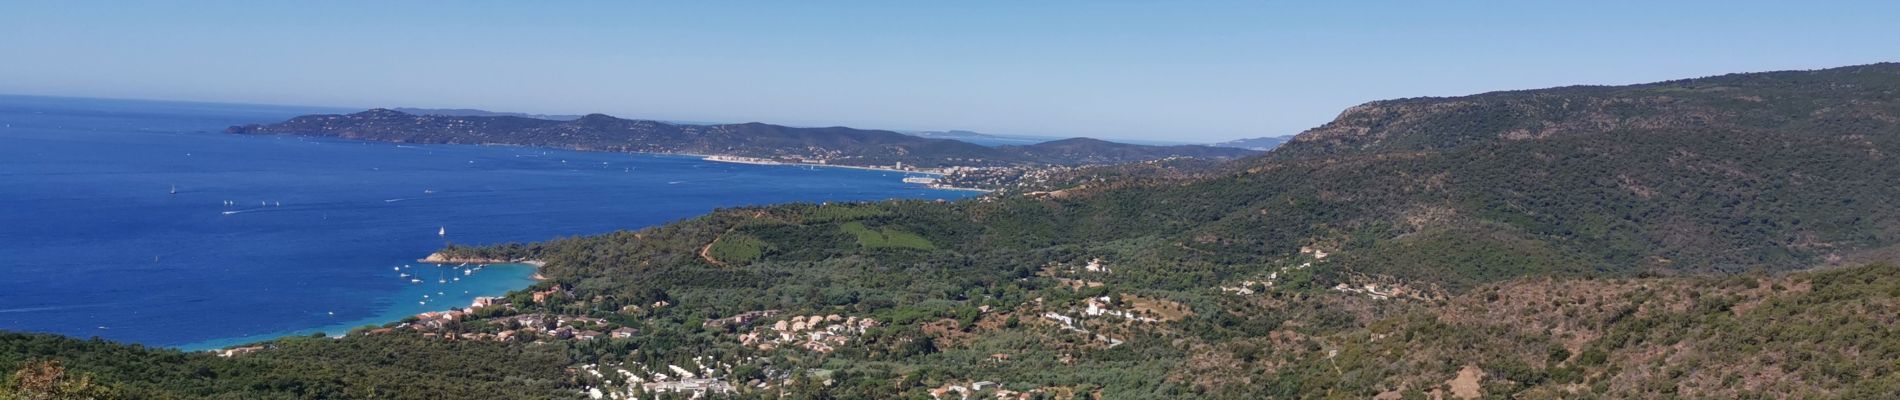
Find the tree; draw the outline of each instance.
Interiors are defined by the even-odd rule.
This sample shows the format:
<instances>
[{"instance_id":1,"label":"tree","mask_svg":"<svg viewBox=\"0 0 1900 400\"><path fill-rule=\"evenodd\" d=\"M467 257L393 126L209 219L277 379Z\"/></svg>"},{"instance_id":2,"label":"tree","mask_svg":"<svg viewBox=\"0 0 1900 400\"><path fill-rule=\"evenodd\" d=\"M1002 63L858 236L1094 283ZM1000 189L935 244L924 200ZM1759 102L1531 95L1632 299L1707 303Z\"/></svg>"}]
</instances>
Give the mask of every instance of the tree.
<instances>
[{"instance_id":1,"label":"tree","mask_svg":"<svg viewBox=\"0 0 1900 400\"><path fill-rule=\"evenodd\" d=\"M70 376L58 360L38 360L27 362L11 376L5 385L0 385L0 399L11 400L17 399L21 400L110 399L122 398L113 388L93 383L90 374L78 374Z\"/></svg>"}]
</instances>

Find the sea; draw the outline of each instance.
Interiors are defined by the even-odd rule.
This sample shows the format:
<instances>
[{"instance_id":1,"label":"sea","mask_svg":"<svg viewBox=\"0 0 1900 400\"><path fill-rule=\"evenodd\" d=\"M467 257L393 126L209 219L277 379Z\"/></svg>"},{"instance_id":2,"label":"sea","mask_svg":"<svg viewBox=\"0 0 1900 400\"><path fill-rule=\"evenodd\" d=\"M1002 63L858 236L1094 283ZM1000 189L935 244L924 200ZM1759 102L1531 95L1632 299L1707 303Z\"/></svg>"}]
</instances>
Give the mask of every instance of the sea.
<instances>
[{"instance_id":1,"label":"sea","mask_svg":"<svg viewBox=\"0 0 1900 400\"><path fill-rule=\"evenodd\" d=\"M193 350L209 349L290 335L341 334L359 326L387 324L418 313L467 306L475 297L499 295L531 285L534 267L518 264L437 266L415 262L449 243L474 245L543 240L640 228L696 216L718 208L793 202L958 199L975 195L969 191L936 190L902 182L903 173L853 169L719 163L688 156L584 152L522 147L462 145L420 145L279 136L265 137L223 134L230 125L277 122L297 115L359 111L330 108L0 95L0 330L49 333Z\"/></svg>"}]
</instances>

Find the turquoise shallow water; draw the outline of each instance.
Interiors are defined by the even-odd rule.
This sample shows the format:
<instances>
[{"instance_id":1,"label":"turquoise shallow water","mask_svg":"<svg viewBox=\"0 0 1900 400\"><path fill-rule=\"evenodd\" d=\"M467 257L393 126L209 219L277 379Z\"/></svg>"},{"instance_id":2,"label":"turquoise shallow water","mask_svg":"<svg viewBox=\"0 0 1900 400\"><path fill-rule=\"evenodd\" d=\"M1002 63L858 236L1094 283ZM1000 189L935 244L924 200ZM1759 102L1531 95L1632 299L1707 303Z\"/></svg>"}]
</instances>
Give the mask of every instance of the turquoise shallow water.
<instances>
[{"instance_id":1,"label":"turquoise shallow water","mask_svg":"<svg viewBox=\"0 0 1900 400\"><path fill-rule=\"evenodd\" d=\"M464 306L476 295L494 295L529 285L527 267L493 266L448 284L439 284L433 270L410 273L426 281L416 284L396 275L448 241L471 244L529 241L638 228L696 216L720 207L806 201L878 200L894 198L951 199L972 196L971 192L933 190L901 182L902 174L876 171L715 163L691 157L560 151L520 147L407 145L283 137L247 137L218 133L227 125L275 121L306 113L351 111L271 106L0 96L0 330L46 332L174 347L199 348L291 334L342 333L351 327L393 321L418 312Z\"/></svg>"},{"instance_id":2,"label":"turquoise shallow water","mask_svg":"<svg viewBox=\"0 0 1900 400\"><path fill-rule=\"evenodd\" d=\"M533 284L534 266L522 264L469 265L466 269L477 272L463 273L464 268L454 265L406 264L409 268L393 267L388 275L400 281L422 280L383 295L392 301L375 314L349 320L337 319L326 310L324 317L337 322L295 330L240 337L221 338L186 344L177 347L188 350L199 350L225 347L290 335L307 335L317 333L340 335L358 327L383 324L425 312L438 311L453 307L467 307L476 297L501 295ZM411 298L416 301L400 301ZM407 273L410 277L398 276ZM453 279L446 282L441 279Z\"/></svg>"}]
</instances>

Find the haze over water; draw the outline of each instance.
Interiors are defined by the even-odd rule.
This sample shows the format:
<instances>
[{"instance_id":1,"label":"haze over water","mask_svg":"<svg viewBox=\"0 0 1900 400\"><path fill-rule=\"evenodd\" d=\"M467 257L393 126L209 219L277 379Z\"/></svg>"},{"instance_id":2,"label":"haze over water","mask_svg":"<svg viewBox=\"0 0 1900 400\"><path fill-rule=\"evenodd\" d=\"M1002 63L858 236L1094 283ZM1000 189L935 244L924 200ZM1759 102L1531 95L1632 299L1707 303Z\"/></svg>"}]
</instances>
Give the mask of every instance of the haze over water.
<instances>
[{"instance_id":1,"label":"haze over water","mask_svg":"<svg viewBox=\"0 0 1900 400\"><path fill-rule=\"evenodd\" d=\"M448 242L471 244L530 241L638 228L694 216L721 207L805 201L879 200L893 198L955 199L972 192L933 190L900 182L901 174L862 170L712 163L688 157L574 152L521 147L408 145L284 137L249 137L218 133L228 125L278 121L295 115L346 110L246 105L0 96L0 261L0 330L32 331L192 348L321 331L336 335L351 327L392 321L418 312L466 306L475 295L495 295L530 284L531 267L494 266L469 276L413 262L445 244L437 229L446 229ZM419 284L397 276L404 271L425 281Z\"/></svg>"}]
</instances>

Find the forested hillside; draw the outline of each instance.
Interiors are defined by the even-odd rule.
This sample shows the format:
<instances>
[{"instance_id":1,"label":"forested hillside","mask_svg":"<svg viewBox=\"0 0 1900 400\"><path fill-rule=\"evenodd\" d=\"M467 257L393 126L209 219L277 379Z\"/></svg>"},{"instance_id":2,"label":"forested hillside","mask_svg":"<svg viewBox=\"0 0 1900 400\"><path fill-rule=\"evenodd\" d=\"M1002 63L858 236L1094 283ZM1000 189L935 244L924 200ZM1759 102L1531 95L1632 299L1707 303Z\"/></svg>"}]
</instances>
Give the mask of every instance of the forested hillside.
<instances>
[{"instance_id":1,"label":"forested hillside","mask_svg":"<svg viewBox=\"0 0 1900 400\"><path fill-rule=\"evenodd\" d=\"M1884 64L1824 70L1746 74L1620 87L1578 87L1367 103L1267 154L1188 175L1134 172L1069 188L951 202L900 201L737 208L639 231L493 247L444 249L449 256L543 260L550 280L448 325L409 324L317 345L310 338L281 341L279 347L326 346L323 353L266 349L219 363L304 359L352 360L399 340L499 340L489 351L564 355L568 382L549 377L533 363L440 365L432 372L461 380L502 375L572 391L649 395L659 382L683 382L671 365L733 387L709 393L749 398L956 398L960 393L1015 398L1607 398L1868 397L1900 390L1899 339L1888 327L1900 301L1900 270L1878 261L1900 244L1900 168L1884 159L1900 149L1900 64ZM223 393L208 384L131 375L110 364L66 360L65 366L126 388L165 387L184 394ZM586 326L637 330L629 337L577 340L508 321L539 315L583 317ZM76 359L115 346L57 354L8 352L0 368L28 358ZM356 398L363 383L344 381L336 389ZM197 360L148 361L183 369ZM285 385L317 385L291 373ZM626 369L639 385L611 373Z\"/></svg>"}]
</instances>

